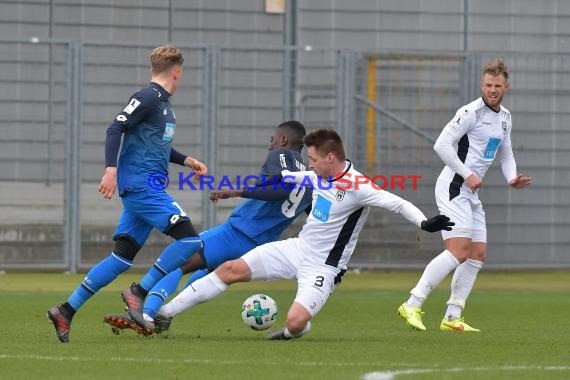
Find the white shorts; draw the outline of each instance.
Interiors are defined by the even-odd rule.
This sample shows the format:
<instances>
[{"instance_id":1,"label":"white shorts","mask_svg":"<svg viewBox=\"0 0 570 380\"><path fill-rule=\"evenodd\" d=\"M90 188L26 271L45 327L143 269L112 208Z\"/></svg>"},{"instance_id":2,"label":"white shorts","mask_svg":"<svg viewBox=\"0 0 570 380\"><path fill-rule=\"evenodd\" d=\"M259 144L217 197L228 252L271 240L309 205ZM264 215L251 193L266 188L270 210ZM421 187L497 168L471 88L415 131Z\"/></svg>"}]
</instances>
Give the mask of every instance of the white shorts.
<instances>
[{"instance_id":1,"label":"white shorts","mask_svg":"<svg viewBox=\"0 0 570 380\"><path fill-rule=\"evenodd\" d=\"M312 262L310 258L310 252L305 252L298 238L293 238L285 240L273 242L262 245L246 253L242 258L248 265L252 273L251 281L261 280L270 281L281 279L297 278L298 286L295 301L304 306L313 318L319 312L334 289L335 285L335 279L341 271L337 268L324 264Z\"/></svg>"},{"instance_id":2,"label":"white shorts","mask_svg":"<svg viewBox=\"0 0 570 380\"><path fill-rule=\"evenodd\" d=\"M465 186L462 186L460 193L450 201L449 194L450 183L442 180L437 180L435 190L435 196L437 205L440 213L448 216L455 224L450 231L442 231L442 236L444 240L455 237L466 237L472 239L472 242L481 242L486 243L487 239L485 212L482 204L478 197L478 194L465 189Z\"/></svg>"}]
</instances>

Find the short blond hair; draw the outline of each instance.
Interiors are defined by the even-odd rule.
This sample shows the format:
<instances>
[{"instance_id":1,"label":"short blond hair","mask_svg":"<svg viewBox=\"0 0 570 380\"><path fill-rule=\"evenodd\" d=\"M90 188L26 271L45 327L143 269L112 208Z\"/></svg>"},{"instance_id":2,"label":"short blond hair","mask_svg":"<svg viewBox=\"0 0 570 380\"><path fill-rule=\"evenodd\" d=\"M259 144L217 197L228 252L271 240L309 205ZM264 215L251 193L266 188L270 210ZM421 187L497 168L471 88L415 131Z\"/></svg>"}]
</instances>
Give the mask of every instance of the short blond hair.
<instances>
[{"instance_id":1,"label":"short blond hair","mask_svg":"<svg viewBox=\"0 0 570 380\"><path fill-rule=\"evenodd\" d=\"M492 75L493 76L503 75L506 81L509 77L508 69L506 63L500 58L498 58L493 61L485 66L482 73L483 75L488 74Z\"/></svg>"},{"instance_id":2,"label":"short blond hair","mask_svg":"<svg viewBox=\"0 0 570 380\"><path fill-rule=\"evenodd\" d=\"M170 69L175 66L182 66L184 59L181 51L177 48L171 45L166 45L155 48L152 52L151 55L151 70L153 74L159 74L164 72Z\"/></svg>"}]
</instances>

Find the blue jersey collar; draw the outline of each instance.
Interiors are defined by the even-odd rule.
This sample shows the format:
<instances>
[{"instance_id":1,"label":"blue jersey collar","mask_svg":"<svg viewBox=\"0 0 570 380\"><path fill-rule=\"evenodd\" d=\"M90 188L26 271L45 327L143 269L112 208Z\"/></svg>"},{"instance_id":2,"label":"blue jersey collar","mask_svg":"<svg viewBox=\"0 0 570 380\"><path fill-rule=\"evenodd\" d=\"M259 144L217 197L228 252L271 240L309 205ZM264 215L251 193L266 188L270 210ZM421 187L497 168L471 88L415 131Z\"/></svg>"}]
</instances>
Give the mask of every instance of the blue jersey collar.
<instances>
[{"instance_id":1,"label":"blue jersey collar","mask_svg":"<svg viewBox=\"0 0 570 380\"><path fill-rule=\"evenodd\" d=\"M150 85L150 86L154 88L162 94L160 95L166 99L167 99L171 96L162 86L155 82L151 82Z\"/></svg>"}]
</instances>

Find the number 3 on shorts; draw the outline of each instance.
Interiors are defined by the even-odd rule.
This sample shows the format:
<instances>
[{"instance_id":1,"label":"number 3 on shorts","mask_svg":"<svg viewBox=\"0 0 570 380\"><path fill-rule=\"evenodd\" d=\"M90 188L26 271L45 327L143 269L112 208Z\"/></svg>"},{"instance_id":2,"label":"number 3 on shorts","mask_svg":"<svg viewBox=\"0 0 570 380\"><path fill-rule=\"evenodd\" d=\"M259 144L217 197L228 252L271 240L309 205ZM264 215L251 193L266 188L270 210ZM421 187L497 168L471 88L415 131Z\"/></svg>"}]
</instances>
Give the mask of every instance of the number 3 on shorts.
<instances>
[{"instance_id":1,"label":"number 3 on shorts","mask_svg":"<svg viewBox=\"0 0 570 380\"><path fill-rule=\"evenodd\" d=\"M314 286L321 287L323 286L324 282L324 277L322 276L316 276L316 278Z\"/></svg>"}]
</instances>

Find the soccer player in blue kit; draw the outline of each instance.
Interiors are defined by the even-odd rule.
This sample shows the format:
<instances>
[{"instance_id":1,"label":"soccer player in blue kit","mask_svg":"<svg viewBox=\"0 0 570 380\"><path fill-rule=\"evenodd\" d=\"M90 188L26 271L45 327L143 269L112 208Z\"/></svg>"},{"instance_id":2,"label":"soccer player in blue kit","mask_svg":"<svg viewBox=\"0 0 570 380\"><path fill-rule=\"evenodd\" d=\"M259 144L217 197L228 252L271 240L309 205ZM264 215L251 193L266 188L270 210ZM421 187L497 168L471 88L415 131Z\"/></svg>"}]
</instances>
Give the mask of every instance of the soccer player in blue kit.
<instances>
[{"instance_id":1,"label":"soccer player in blue kit","mask_svg":"<svg viewBox=\"0 0 570 380\"><path fill-rule=\"evenodd\" d=\"M132 328L140 334L147 335L167 329L170 324L170 320L157 315L157 311L164 302L175 290L183 275L195 271L186 284L185 288L226 261L236 259L257 246L277 240L285 229L292 223L295 218L310 207L313 193L309 187L297 187L291 190L295 186L279 183L280 175L284 169L293 172L306 170L301 154L306 128L298 121L287 121L278 125L274 132L269 145L269 152L258 176L261 180L254 187L241 190L218 190L211 193L211 201L233 197L248 198L234 209L226 222L200 234L203 244L203 249L196 248L192 256L179 268L171 272L156 284L150 291L146 300L141 297L138 307L129 307L129 315L119 314L107 314L104 321L117 329Z\"/></svg>"},{"instance_id":2,"label":"soccer player in blue kit","mask_svg":"<svg viewBox=\"0 0 570 380\"><path fill-rule=\"evenodd\" d=\"M175 239L162 253L140 283L133 287L132 293L144 294L165 275L180 266L196 248L201 247L202 243L189 218L177 202L160 186L153 182L156 176L166 178L169 161L192 168L198 177L207 173L206 165L194 158L185 155L170 147L176 127L175 113L169 99L176 91L182 77L182 66L184 59L180 50L170 45L155 48L151 55L151 83L133 95L128 103L107 129L105 148L106 169L98 190L107 200L112 197L117 188L123 204L123 210L113 237L115 245L111 254L92 268L82 282L62 305L48 309L48 317L54 325L58 339L63 343L68 342L72 319L79 308L99 290L113 281L117 276L131 267L134 258L145 242L151 230L155 228ZM167 184L158 180L160 185ZM121 136L124 135L121 148ZM120 147L120 156L117 162Z\"/></svg>"}]
</instances>

